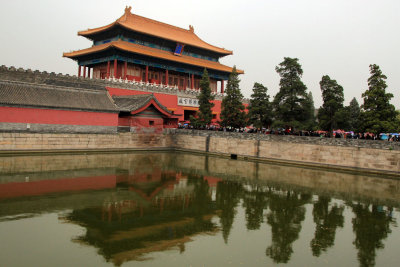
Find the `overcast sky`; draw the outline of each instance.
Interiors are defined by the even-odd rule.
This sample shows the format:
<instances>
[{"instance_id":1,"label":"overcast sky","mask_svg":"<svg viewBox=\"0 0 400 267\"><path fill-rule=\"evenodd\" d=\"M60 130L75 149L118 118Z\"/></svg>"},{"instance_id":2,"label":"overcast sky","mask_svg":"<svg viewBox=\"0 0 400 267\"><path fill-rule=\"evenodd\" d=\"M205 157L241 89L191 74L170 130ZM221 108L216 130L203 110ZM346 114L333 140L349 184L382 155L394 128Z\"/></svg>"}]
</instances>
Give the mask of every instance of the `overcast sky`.
<instances>
[{"instance_id":1,"label":"overcast sky","mask_svg":"<svg viewBox=\"0 0 400 267\"><path fill-rule=\"evenodd\" d=\"M254 82L259 82L267 86L271 100L279 89L279 77L274 68L286 57L298 57L304 72L302 80L313 94L316 109L322 104L319 82L323 75L328 75L344 87L345 101L346 106L354 96L362 104L361 94L367 89L367 80L369 76L369 64L378 64L387 77L388 91L395 95L391 102L400 110L400 0L220 0L176 0L172 1L158 0L70 0L66 1L42 0L31 1L14 0L2 2L0 12L1 38L0 65L28 68L44 71L76 75L78 67L75 61L62 57L62 53L90 47L92 43L83 37L76 36L79 30L103 26L114 21L123 14L125 6L131 5L133 13L146 17L187 29L189 25L194 25L195 33L203 40L211 44L233 50L233 55L221 59L221 63L244 70L245 74L241 76L241 89L245 97L250 97Z\"/></svg>"}]
</instances>

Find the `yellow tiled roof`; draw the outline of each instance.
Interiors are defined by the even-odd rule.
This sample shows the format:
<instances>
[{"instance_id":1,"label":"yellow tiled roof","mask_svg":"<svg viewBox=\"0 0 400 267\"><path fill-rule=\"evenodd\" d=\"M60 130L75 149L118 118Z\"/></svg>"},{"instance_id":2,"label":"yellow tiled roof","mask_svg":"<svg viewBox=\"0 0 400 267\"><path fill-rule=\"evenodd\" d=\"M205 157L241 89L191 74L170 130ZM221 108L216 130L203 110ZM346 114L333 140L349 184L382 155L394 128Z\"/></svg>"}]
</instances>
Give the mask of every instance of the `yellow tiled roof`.
<instances>
[{"instance_id":1,"label":"yellow tiled roof","mask_svg":"<svg viewBox=\"0 0 400 267\"><path fill-rule=\"evenodd\" d=\"M125 51L139 54L154 57L168 60L181 63L187 64L220 71L228 72L232 72L232 68L228 66L221 64L217 62L192 57L184 55L180 56L176 56L173 52L161 50L141 45L128 42L126 41L119 40L108 43L94 46L89 48L63 54L64 57L73 58L97 52L104 51L111 48L116 48ZM245 72L242 70L237 70L237 74L242 74Z\"/></svg>"},{"instance_id":2,"label":"yellow tiled roof","mask_svg":"<svg viewBox=\"0 0 400 267\"><path fill-rule=\"evenodd\" d=\"M180 43L197 47L216 52L221 54L228 55L233 54L233 52L229 50L211 45L202 40L195 34L192 26L189 26L188 30L171 25L130 13L131 9L127 7L124 14L114 22L105 26L78 32L78 35L89 37L90 35L98 33L108 29L116 25L119 25L127 29L173 41Z\"/></svg>"}]
</instances>

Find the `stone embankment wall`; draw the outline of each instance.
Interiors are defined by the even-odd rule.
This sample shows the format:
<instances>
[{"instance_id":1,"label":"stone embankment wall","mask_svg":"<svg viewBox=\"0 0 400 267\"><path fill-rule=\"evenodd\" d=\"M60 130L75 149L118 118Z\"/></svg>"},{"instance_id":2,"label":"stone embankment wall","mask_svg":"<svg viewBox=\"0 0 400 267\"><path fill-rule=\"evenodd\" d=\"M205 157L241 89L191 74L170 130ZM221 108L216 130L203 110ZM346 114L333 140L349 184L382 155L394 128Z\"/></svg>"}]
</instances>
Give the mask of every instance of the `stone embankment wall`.
<instances>
[{"instance_id":1,"label":"stone embankment wall","mask_svg":"<svg viewBox=\"0 0 400 267\"><path fill-rule=\"evenodd\" d=\"M172 147L169 136L168 135L152 133L130 133L108 134L73 134L51 133L0 133L0 152L4 153L11 152L27 152L42 151L89 150L126 150L133 149L138 150L163 149Z\"/></svg>"},{"instance_id":2,"label":"stone embankment wall","mask_svg":"<svg viewBox=\"0 0 400 267\"><path fill-rule=\"evenodd\" d=\"M221 132L202 131L190 130L171 130L169 132L172 137L172 141L176 149L206 152L230 156L233 154L239 157L254 159L258 159L302 165L310 165L332 167L348 169L356 169L366 171L388 172L396 175L400 175L400 144L395 142L366 140L342 139L335 139L314 137L286 136L254 134Z\"/></svg>"},{"instance_id":3,"label":"stone embankment wall","mask_svg":"<svg viewBox=\"0 0 400 267\"><path fill-rule=\"evenodd\" d=\"M180 151L187 151L213 154L227 156L235 155L241 158L256 160L270 161L294 165L315 166L354 170L375 173L383 173L394 176L400 176L400 144L395 142L366 140L334 139L313 137L283 136L237 133L168 129L161 134L153 133L86 134L27 133L0 133L0 154L12 154L17 152L54 151L74 151L78 150L89 151L112 151L135 150L174 149ZM246 172L249 170L237 170Z\"/></svg>"}]
</instances>

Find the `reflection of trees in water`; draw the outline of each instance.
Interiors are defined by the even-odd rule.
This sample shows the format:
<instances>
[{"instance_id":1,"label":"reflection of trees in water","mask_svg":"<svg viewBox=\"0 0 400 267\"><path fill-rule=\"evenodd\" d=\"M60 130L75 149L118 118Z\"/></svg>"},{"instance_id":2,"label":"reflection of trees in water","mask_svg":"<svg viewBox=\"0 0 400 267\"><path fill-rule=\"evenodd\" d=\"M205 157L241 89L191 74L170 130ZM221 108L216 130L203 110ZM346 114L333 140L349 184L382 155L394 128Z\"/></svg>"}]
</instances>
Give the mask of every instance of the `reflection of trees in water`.
<instances>
[{"instance_id":1,"label":"reflection of trees in water","mask_svg":"<svg viewBox=\"0 0 400 267\"><path fill-rule=\"evenodd\" d=\"M353 230L355 233L355 239L353 243L358 250L358 259L361 266L374 266L375 264L376 250L384 248L383 240L387 238L389 232L391 232L390 228L390 224L394 222L390 215L392 210L390 207L390 211L387 215L383 210L380 210L380 206L358 203L356 204L352 204L352 207L355 217L352 221L353 225Z\"/></svg>"},{"instance_id":2,"label":"reflection of trees in water","mask_svg":"<svg viewBox=\"0 0 400 267\"><path fill-rule=\"evenodd\" d=\"M321 252L326 250L334 245L336 230L337 227L343 227L344 219L343 215L344 206L339 206L335 204L330 206L331 197L319 196L317 201L314 203L313 212L314 221L316 224L315 234L314 237L310 243L311 248L314 256L320 256Z\"/></svg>"},{"instance_id":3,"label":"reflection of trees in water","mask_svg":"<svg viewBox=\"0 0 400 267\"><path fill-rule=\"evenodd\" d=\"M266 255L276 263L289 263L293 251L292 244L299 238L306 211L305 204L311 203L311 195L255 183L248 184L237 181L218 181L216 191L216 203L212 199L208 180L201 175L193 173L187 175L185 186L191 189L184 191L185 195L174 195L168 191L168 196L157 194L144 205L139 201L121 199L120 193L128 190L115 191L106 202L110 204L109 217L104 215L104 208L94 207L81 210L74 210L67 218L88 228L86 234L76 239L98 248L98 253L108 261L121 263L130 259L128 255L137 254L137 259L146 254L157 250L159 244L169 243L168 247L177 247L184 253L186 238L200 233L216 231L216 224L210 220L218 209L224 242L228 243L237 208L242 198L245 211L246 226L249 231L259 229L265 217L271 227L272 241L270 246L266 248ZM354 243L358 251L358 258L361 266L375 266L376 249L384 247L382 242L390 232L391 216L379 210L378 206L367 204L354 204L350 202L345 204L352 208L354 213L353 228L356 238ZM344 206L333 204L330 197L318 195L318 200L313 203L313 218L316 226L314 236L310 243L313 255L317 257L335 245L336 229L344 225ZM160 179L150 180L137 184L128 182L125 188L136 187L148 197L147 191L156 192L158 187L166 188L177 176L160 171ZM132 206L127 207L123 205L131 202ZM128 193L135 197L140 196L135 193ZM268 210L268 215L264 217L264 211Z\"/></svg>"},{"instance_id":4,"label":"reflection of trees in water","mask_svg":"<svg viewBox=\"0 0 400 267\"><path fill-rule=\"evenodd\" d=\"M211 197L209 193L209 187L208 182L203 178L205 177L193 174L189 174L188 177L188 185L194 185L194 198L192 203L193 207L193 209L195 212L194 216L197 217L201 218L202 215L212 212L211 205L210 206L211 200L212 202Z\"/></svg>"},{"instance_id":5,"label":"reflection of trees in water","mask_svg":"<svg viewBox=\"0 0 400 267\"><path fill-rule=\"evenodd\" d=\"M267 199L268 199L265 192L265 187L260 186L257 185L251 188L251 190L246 190L243 196L243 206L245 207L246 221L246 225L248 230L255 230L260 228L260 225L263 221L263 212L267 207L268 202Z\"/></svg>"},{"instance_id":6,"label":"reflection of trees in water","mask_svg":"<svg viewBox=\"0 0 400 267\"><path fill-rule=\"evenodd\" d=\"M267 217L267 221L272 229L272 245L266 249L266 255L270 257L275 263L287 263L290 259L292 252L293 254L292 243L298 239L301 228L301 223L305 218L305 210L304 204L309 203L311 196L307 194L300 194L290 191L285 192L279 191L270 191L269 204L270 211Z\"/></svg>"},{"instance_id":7,"label":"reflection of trees in water","mask_svg":"<svg viewBox=\"0 0 400 267\"><path fill-rule=\"evenodd\" d=\"M230 233L236 212L235 208L239 204L240 195L243 189L241 183L235 182L226 181L222 181L217 183L217 190L216 199L217 209L221 209L220 217L220 221L222 228L223 237L226 244L228 242L228 238Z\"/></svg>"}]
</instances>

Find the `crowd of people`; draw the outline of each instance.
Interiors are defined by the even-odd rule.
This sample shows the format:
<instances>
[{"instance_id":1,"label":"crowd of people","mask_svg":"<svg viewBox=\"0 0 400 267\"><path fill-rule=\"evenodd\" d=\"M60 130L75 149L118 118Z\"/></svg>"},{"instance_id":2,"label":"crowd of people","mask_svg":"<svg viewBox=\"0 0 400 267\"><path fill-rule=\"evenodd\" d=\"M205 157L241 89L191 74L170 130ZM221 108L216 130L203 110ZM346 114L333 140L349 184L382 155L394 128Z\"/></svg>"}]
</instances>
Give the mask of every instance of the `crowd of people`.
<instances>
[{"instance_id":1,"label":"crowd of people","mask_svg":"<svg viewBox=\"0 0 400 267\"><path fill-rule=\"evenodd\" d=\"M265 134L284 135L290 135L305 136L325 138L331 138L333 134L333 138L357 139L370 140L382 140L389 141L400 142L400 133L386 133L376 134L368 132L364 133L356 133L352 131L335 130L333 133L326 131L305 131L301 130L297 131L290 128L286 129L281 128L273 129L259 129L251 127L236 128L230 127L221 127L218 125L212 125L195 129L199 130L222 131L227 132L255 133ZM194 129L193 125L187 124L179 124L177 128L184 129Z\"/></svg>"}]
</instances>

